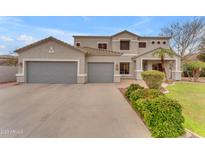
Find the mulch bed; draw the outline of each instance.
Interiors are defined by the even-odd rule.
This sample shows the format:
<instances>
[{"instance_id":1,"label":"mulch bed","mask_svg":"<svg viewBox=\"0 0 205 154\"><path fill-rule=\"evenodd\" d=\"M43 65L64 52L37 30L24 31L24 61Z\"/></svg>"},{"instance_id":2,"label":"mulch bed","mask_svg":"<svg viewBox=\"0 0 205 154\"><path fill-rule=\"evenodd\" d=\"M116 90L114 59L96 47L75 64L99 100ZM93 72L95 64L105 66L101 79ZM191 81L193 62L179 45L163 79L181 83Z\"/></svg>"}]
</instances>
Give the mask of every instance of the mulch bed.
<instances>
[{"instance_id":1,"label":"mulch bed","mask_svg":"<svg viewBox=\"0 0 205 154\"><path fill-rule=\"evenodd\" d=\"M118 88L119 90L127 101L130 105L132 105L130 101L129 101L127 97L125 97L126 88Z\"/></svg>"}]
</instances>

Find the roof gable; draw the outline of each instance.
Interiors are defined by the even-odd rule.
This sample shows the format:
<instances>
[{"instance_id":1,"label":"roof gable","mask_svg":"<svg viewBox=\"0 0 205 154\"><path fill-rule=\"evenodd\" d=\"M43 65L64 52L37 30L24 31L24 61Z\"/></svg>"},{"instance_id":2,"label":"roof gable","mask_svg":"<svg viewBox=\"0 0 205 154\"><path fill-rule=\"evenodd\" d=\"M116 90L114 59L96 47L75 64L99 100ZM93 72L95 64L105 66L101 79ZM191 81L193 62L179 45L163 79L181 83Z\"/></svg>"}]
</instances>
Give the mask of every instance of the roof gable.
<instances>
[{"instance_id":1,"label":"roof gable","mask_svg":"<svg viewBox=\"0 0 205 154\"><path fill-rule=\"evenodd\" d=\"M141 57L145 55L147 55L154 52L155 51L159 49L161 49L161 47L157 48L156 48L152 50L148 51L136 56L132 57L132 59L137 59L135 58ZM181 57L179 55L175 54L173 55L179 57Z\"/></svg>"},{"instance_id":2,"label":"roof gable","mask_svg":"<svg viewBox=\"0 0 205 154\"><path fill-rule=\"evenodd\" d=\"M112 37L114 37L122 34L125 33L138 37L140 37L138 35L129 31L125 30L122 31L111 36Z\"/></svg>"},{"instance_id":3,"label":"roof gable","mask_svg":"<svg viewBox=\"0 0 205 154\"><path fill-rule=\"evenodd\" d=\"M25 51L25 50L33 48L42 44L46 43L50 41L53 41L59 44L72 48L78 51L82 52L82 51L75 47L65 42L55 38L51 36L47 38L41 40L28 45L18 49L13 52L16 52Z\"/></svg>"}]
</instances>

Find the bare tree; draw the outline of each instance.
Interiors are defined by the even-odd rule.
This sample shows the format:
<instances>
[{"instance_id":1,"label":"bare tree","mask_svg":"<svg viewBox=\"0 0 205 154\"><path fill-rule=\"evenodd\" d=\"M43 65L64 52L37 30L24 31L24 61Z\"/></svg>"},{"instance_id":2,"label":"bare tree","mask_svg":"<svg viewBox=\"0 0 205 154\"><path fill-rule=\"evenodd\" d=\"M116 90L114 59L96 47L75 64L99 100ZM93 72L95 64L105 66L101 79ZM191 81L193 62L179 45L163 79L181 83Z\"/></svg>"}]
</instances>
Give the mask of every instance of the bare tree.
<instances>
[{"instance_id":1,"label":"bare tree","mask_svg":"<svg viewBox=\"0 0 205 154\"><path fill-rule=\"evenodd\" d=\"M202 46L205 44L204 38L205 32L205 21L204 17L194 17L192 20L183 22L179 21L173 23L161 29L161 35L166 36L170 36L171 38L170 42L170 46L172 49L174 51L183 58L186 54L195 52L196 51Z\"/></svg>"}]
</instances>

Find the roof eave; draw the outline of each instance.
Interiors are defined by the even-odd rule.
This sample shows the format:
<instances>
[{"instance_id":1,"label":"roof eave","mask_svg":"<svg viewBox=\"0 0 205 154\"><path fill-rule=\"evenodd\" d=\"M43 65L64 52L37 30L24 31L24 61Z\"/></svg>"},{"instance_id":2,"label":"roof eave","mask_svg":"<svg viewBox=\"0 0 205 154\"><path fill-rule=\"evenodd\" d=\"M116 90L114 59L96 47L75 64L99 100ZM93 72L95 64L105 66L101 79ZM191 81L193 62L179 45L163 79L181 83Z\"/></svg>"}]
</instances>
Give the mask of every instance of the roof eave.
<instances>
[{"instance_id":1,"label":"roof eave","mask_svg":"<svg viewBox=\"0 0 205 154\"><path fill-rule=\"evenodd\" d=\"M128 33L137 37L141 37L140 36L127 30L123 30L123 31L117 33L113 35L110 36L113 37L114 37L123 33Z\"/></svg>"},{"instance_id":2,"label":"roof eave","mask_svg":"<svg viewBox=\"0 0 205 154\"><path fill-rule=\"evenodd\" d=\"M140 38L144 38L153 39L171 39L171 37L163 36L140 36Z\"/></svg>"},{"instance_id":3,"label":"roof eave","mask_svg":"<svg viewBox=\"0 0 205 154\"><path fill-rule=\"evenodd\" d=\"M73 48L74 49L84 53L84 52L74 46L71 45L65 42L55 38L51 36L50 36L46 38L35 42L31 44L25 46L14 51L14 52L19 53L17 52L25 51L25 50L36 46L47 41L51 40L66 46L69 47Z\"/></svg>"},{"instance_id":4,"label":"roof eave","mask_svg":"<svg viewBox=\"0 0 205 154\"><path fill-rule=\"evenodd\" d=\"M135 60L135 59L147 54L154 52L154 51L162 48L163 47L160 47L156 48L152 50L146 52L136 56L132 57L133 60ZM179 57L180 59L181 57L181 56L177 54L172 50L175 56Z\"/></svg>"},{"instance_id":5,"label":"roof eave","mask_svg":"<svg viewBox=\"0 0 205 154\"><path fill-rule=\"evenodd\" d=\"M96 36L98 35L94 36L96 35L91 36L81 35L74 35L71 37L76 38L81 38L79 37L84 38L99 38L97 37L106 38L110 38L110 36Z\"/></svg>"}]
</instances>

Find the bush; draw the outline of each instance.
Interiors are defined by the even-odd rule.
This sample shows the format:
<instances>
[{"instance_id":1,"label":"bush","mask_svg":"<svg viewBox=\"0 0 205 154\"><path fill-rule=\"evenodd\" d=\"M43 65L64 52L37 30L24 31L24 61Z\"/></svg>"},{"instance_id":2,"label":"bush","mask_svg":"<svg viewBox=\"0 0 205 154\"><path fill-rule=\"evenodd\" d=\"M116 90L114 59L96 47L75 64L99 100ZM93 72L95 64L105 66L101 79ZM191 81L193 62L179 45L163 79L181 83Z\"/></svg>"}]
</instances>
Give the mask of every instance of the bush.
<instances>
[{"instance_id":1,"label":"bush","mask_svg":"<svg viewBox=\"0 0 205 154\"><path fill-rule=\"evenodd\" d=\"M193 77L193 81L197 81L201 75L202 73L205 69L205 62L197 61L186 61L183 65L183 67L184 71L188 72L189 75Z\"/></svg>"},{"instance_id":2,"label":"bush","mask_svg":"<svg viewBox=\"0 0 205 154\"><path fill-rule=\"evenodd\" d=\"M131 102L136 101L139 99L152 99L160 96L164 94L159 91L160 90L154 89L138 89L133 91L132 91L130 95L129 99Z\"/></svg>"},{"instance_id":3,"label":"bush","mask_svg":"<svg viewBox=\"0 0 205 154\"><path fill-rule=\"evenodd\" d=\"M168 98L162 93L161 93L159 89L145 89L142 87L138 85L134 84L131 84L127 89L125 93L127 98L132 102L132 104L133 108L139 112L143 118L153 137L177 137L183 135L185 131L183 127L184 117L183 119L182 112L182 108L180 104L176 101L172 99Z\"/></svg>"},{"instance_id":4,"label":"bush","mask_svg":"<svg viewBox=\"0 0 205 154\"><path fill-rule=\"evenodd\" d=\"M156 97L153 99L140 99L136 101L132 102L133 108L140 112L140 113L144 119L145 122L151 132L153 137L177 137L183 135L185 132L183 125L184 119L182 115L182 108L180 104L176 101L167 97L162 95L163 96Z\"/></svg>"},{"instance_id":5,"label":"bush","mask_svg":"<svg viewBox=\"0 0 205 154\"><path fill-rule=\"evenodd\" d=\"M132 92L138 89L145 89L143 87L137 84L131 84L127 89L125 93L125 95L129 100L130 96L131 92Z\"/></svg>"},{"instance_id":6,"label":"bush","mask_svg":"<svg viewBox=\"0 0 205 154\"><path fill-rule=\"evenodd\" d=\"M145 71L141 73L143 74L141 74L143 79L146 83L149 88L152 89L158 89L160 88L162 83L165 76L164 73L163 73L159 71L152 70L150 71Z\"/></svg>"}]
</instances>

